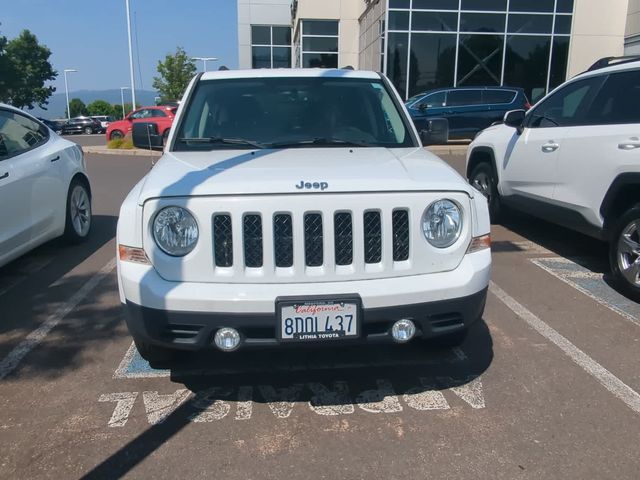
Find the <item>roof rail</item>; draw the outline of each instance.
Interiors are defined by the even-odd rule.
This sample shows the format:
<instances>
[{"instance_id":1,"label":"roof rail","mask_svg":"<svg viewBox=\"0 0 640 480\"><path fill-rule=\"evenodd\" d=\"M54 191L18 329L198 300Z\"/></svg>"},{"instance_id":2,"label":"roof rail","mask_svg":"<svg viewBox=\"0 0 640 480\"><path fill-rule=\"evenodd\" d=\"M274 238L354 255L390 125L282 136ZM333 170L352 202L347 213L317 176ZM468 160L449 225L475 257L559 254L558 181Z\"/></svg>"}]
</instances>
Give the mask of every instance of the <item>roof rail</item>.
<instances>
[{"instance_id":1,"label":"roof rail","mask_svg":"<svg viewBox=\"0 0 640 480\"><path fill-rule=\"evenodd\" d=\"M609 57L605 57L595 62L587 71L588 72L597 70L611 66L629 63L631 62L640 61L640 55L635 55L631 56Z\"/></svg>"}]
</instances>

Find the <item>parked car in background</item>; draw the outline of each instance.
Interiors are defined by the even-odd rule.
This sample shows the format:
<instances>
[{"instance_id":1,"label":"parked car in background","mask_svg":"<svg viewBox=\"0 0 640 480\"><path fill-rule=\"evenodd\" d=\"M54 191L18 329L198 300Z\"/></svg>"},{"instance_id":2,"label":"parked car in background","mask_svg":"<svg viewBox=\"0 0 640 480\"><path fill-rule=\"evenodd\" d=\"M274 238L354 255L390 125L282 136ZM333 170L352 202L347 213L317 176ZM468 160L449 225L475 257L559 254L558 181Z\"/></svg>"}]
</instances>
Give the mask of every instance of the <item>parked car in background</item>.
<instances>
[{"instance_id":1,"label":"parked car in background","mask_svg":"<svg viewBox=\"0 0 640 480\"><path fill-rule=\"evenodd\" d=\"M89 134L100 133L102 129L100 122L90 117L75 117L66 122L62 127L61 133L64 135L75 134Z\"/></svg>"},{"instance_id":2,"label":"parked car in background","mask_svg":"<svg viewBox=\"0 0 640 480\"><path fill-rule=\"evenodd\" d=\"M122 120L110 123L106 131L107 141L119 138L123 138L126 135L131 133L133 124L138 122L151 123L156 124L159 134L166 140L173 122L177 107L173 106L151 106L140 108L132 112Z\"/></svg>"},{"instance_id":3,"label":"parked car in background","mask_svg":"<svg viewBox=\"0 0 640 480\"><path fill-rule=\"evenodd\" d=\"M105 133L107 128L109 124L115 120L114 116L98 115L96 116L92 116L90 117L100 122L101 126L102 129L100 133Z\"/></svg>"},{"instance_id":4,"label":"parked car in background","mask_svg":"<svg viewBox=\"0 0 640 480\"><path fill-rule=\"evenodd\" d=\"M414 96L404 103L419 131L431 118L446 118L449 123L449 139L473 139L477 133L497 122L501 122L506 112L517 109L527 109L531 107L523 89L510 87L465 87L463 88L447 88L432 90Z\"/></svg>"},{"instance_id":5,"label":"parked car in background","mask_svg":"<svg viewBox=\"0 0 640 480\"><path fill-rule=\"evenodd\" d=\"M65 121L55 120L50 120L38 117L37 118L40 122L44 124L57 134L61 134L62 130L63 127L66 122Z\"/></svg>"},{"instance_id":6,"label":"parked car in background","mask_svg":"<svg viewBox=\"0 0 640 480\"><path fill-rule=\"evenodd\" d=\"M467 162L467 175L470 182L488 197L493 220L498 220L504 206L512 207L608 242L611 271L620 288L631 297L640 302L640 61L607 60L618 65L605 68L597 68L610 62L600 62L589 71L572 79L548 95L527 112L518 109L505 115L504 124L485 129L469 146Z\"/></svg>"},{"instance_id":7,"label":"parked car in background","mask_svg":"<svg viewBox=\"0 0 640 480\"><path fill-rule=\"evenodd\" d=\"M62 236L69 242L80 242L88 237L91 226L91 190L81 147L56 135L34 117L8 105L0 104L0 206L0 266L51 239Z\"/></svg>"}]
</instances>

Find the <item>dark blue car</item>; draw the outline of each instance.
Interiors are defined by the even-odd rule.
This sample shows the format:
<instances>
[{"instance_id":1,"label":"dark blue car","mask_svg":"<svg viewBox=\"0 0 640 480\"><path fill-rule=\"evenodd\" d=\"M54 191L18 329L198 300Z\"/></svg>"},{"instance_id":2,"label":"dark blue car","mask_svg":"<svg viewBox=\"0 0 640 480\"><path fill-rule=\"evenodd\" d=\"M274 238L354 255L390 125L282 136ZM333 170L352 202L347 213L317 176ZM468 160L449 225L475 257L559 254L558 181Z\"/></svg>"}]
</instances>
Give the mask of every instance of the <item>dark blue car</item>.
<instances>
[{"instance_id":1,"label":"dark blue car","mask_svg":"<svg viewBox=\"0 0 640 480\"><path fill-rule=\"evenodd\" d=\"M444 88L427 91L412 97L405 104L415 124L419 131L425 129L427 119L438 118L446 118L449 123L449 139L473 139L476 134L496 122L502 122L506 111L531 108L523 89L511 87L461 87L459 88Z\"/></svg>"}]
</instances>

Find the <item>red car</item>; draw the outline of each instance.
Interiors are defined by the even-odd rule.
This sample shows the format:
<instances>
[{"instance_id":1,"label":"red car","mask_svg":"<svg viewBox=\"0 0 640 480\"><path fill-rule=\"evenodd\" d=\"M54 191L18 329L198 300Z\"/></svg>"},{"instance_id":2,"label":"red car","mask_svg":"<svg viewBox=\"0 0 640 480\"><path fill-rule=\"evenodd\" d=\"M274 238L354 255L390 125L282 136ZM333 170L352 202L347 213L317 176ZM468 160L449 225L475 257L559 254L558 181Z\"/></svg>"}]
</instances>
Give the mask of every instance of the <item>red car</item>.
<instances>
[{"instance_id":1,"label":"red car","mask_svg":"<svg viewBox=\"0 0 640 480\"><path fill-rule=\"evenodd\" d=\"M158 130L166 140L168 135L178 107L172 106L152 106L140 108L132 112L123 119L119 121L111 122L107 128L106 133L107 141L114 139L121 138L128 134L131 134L133 122L151 122L157 124Z\"/></svg>"}]
</instances>

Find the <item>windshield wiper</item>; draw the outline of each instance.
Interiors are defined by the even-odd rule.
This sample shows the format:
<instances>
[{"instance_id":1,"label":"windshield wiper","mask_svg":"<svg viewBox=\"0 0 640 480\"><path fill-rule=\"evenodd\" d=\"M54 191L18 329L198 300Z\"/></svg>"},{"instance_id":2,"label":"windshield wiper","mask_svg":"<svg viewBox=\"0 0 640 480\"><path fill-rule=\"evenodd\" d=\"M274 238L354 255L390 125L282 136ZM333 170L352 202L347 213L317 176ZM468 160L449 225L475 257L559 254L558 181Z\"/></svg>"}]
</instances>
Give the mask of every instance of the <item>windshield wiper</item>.
<instances>
[{"instance_id":1,"label":"windshield wiper","mask_svg":"<svg viewBox=\"0 0 640 480\"><path fill-rule=\"evenodd\" d=\"M258 149L262 149L267 148L265 145L258 142L240 138L209 137L185 137L177 139L180 143L194 143L216 145L214 144L235 145L239 145L250 146Z\"/></svg>"},{"instance_id":2,"label":"windshield wiper","mask_svg":"<svg viewBox=\"0 0 640 480\"><path fill-rule=\"evenodd\" d=\"M374 147L378 145L369 143L332 138L316 137L317 138L295 141L277 142L266 145L269 148L284 148L309 145L329 146L332 145L359 147Z\"/></svg>"}]
</instances>

